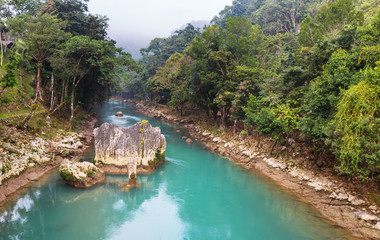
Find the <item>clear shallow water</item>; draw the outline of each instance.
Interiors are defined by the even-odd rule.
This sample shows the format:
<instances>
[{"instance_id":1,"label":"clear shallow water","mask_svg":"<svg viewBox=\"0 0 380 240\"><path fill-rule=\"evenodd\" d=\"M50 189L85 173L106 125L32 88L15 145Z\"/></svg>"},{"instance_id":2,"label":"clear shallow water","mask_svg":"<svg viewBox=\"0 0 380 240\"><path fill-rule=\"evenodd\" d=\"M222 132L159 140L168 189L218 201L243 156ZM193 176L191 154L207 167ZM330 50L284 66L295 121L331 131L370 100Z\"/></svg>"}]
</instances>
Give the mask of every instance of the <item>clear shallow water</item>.
<instances>
[{"instance_id":1,"label":"clear shallow water","mask_svg":"<svg viewBox=\"0 0 380 240\"><path fill-rule=\"evenodd\" d=\"M149 119L153 126L160 126L168 142L166 161L153 175L137 176L139 187L126 192L121 189L127 182L127 176L107 176L107 181L90 189L76 189L69 186L62 180L56 171L20 192L14 199L0 208L0 239L58 239L175 239L275 239L287 239L291 240L304 239L351 239L343 230L330 224L306 204L260 176L237 167L227 160L203 149L198 143L188 144L181 139L183 130L177 126L164 123L134 113L132 109L117 102L109 102L98 109L100 122L106 121L125 127L132 125L141 119ZM118 118L113 115L120 110L126 113L124 117ZM92 159L93 153L89 150L82 158Z\"/></svg>"}]
</instances>

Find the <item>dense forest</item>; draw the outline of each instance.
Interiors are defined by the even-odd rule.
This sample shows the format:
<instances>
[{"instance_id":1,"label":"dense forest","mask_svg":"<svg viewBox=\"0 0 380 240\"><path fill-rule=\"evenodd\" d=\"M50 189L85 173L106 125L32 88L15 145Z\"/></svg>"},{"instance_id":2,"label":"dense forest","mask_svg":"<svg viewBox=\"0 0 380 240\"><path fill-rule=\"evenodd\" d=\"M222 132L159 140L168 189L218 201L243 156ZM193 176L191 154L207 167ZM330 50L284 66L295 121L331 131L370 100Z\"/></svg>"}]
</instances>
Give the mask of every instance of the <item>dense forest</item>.
<instances>
[{"instance_id":1,"label":"dense forest","mask_svg":"<svg viewBox=\"0 0 380 240\"><path fill-rule=\"evenodd\" d=\"M214 18L211 25L201 30L190 25L167 38L157 38L151 41L149 47L140 50L143 56L139 63L142 70L139 74L129 72L129 78L123 83L124 93L128 97L158 102L176 108L181 114L184 108L196 108L205 112L220 129L231 126L240 121L245 125L240 134L247 134L254 132L270 137L274 144L284 144L289 139L301 139L312 145L315 154L329 152L335 157L332 161L339 173L366 181L377 181L380 175L380 5L378 0L359 1L341 0L331 1L309 0L235 0Z\"/></svg>"},{"instance_id":2,"label":"dense forest","mask_svg":"<svg viewBox=\"0 0 380 240\"><path fill-rule=\"evenodd\" d=\"M1 64L0 103L2 113L9 111L9 106L16 102L12 110L28 111L20 127L27 130L29 122L37 112L42 111L47 107L49 114L58 114L69 119L69 125L71 129L77 108L90 109L93 104L108 99L113 90L117 89L124 78L125 72L133 70L138 71L139 68L129 53L124 52L115 46L115 42L107 37L108 18L88 13L87 1L75 0L53 0L49 1L37 0L0 0L1 55Z\"/></svg>"}]
</instances>

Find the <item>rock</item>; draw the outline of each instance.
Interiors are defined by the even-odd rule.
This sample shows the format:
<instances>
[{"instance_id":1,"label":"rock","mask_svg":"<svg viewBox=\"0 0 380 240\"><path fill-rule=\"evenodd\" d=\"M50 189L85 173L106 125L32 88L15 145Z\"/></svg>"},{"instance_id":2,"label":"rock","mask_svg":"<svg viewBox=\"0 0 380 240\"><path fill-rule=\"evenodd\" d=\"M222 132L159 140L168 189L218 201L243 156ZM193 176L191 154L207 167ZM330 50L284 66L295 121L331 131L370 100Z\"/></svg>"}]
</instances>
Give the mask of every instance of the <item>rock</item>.
<instances>
[{"instance_id":1,"label":"rock","mask_svg":"<svg viewBox=\"0 0 380 240\"><path fill-rule=\"evenodd\" d=\"M116 112L115 116L123 116L123 113L121 111L117 111L119 112Z\"/></svg>"},{"instance_id":2,"label":"rock","mask_svg":"<svg viewBox=\"0 0 380 240\"><path fill-rule=\"evenodd\" d=\"M68 182L68 184L78 188L88 188L94 185L105 181L105 173L102 171L92 163L88 162L76 162L65 159L61 164L58 170L61 176L64 180Z\"/></svg>"},{"instance_id":3,"label":"rock","mask_svg":"<svg viewBox=\"0 0 380 240\"><path fill-rule=\"evenodd\" d=\"M47 116L46 119L46 123L49 128L52 126L52 122L50 116Z\"/></svg>"},{"instance_id":4,"label":"rock","mask_svg":"<svg viewBox=\"0 0 380 240\"><path fill-rule=\"evenodd\" d=\"M134 172L131 168L136 169L137 165L147 168L154 169L160 162L164 161L166 149L166 141L164 136L161 132L160 128L151 126L145 119L128 128L124 128L108 123L104 123L98 128L94 128L95 152L95 157L94 159L95 165L112 165L120 167L128 167L129 173L130 175Z\"/></svg>"},{"instance_id":5,"label":"rock","mask_svg":"<svg viewBox=\"0 0 380 240\"><path fill-rule=\"evenodd\" d=\"M355 196L351 195L348 196L348 201L351 202L355 200Z\"/></svg>"},{"instance_id":6,"label":"rock","mask_svg":"<svg viewBox=\"0 0 380 240\"><path fill-rule=\"evenodd\" d=\"M351 205L352 204L355 206L366 204L364 203L366 202L360 199L356 199L356 200L351 201Z\"/></svg>"},{"instance_id":7,"label":"rock","mask_svg":"<svg viewBox=\"0 0 380 240\"><path fill-rule=\"evenodd\" d=\"M277 160L273 158L264 158L263 160L270 166L274 168L286 169L284 168L286 168L286 164L283 162Z\"/></svg>"},{"instance_id":8,"label":"rock","mask_svg":"<svg viewBox=\"0 0 380 240\"><path fill-rule=\"evenodd\" d=\"M215 137L214 139L213 137L213 142L214 142L218 143L222 141L221 138L217 137Z\"/></svg>"},{"instance_id":9,"label":"rock","mask_svg":"<svg viewBox=\"0 0 380 240\"><path fill-rule=\"evenodd\" d=\"M82 149L83 147L83 143L82 145L81 138L85 139L84 138L84 137L74 132L68 132L60 131L57 136L54 143L55 147L56 148L61 150L61 151L65 149L75 150Z\"/></svg>"},{"instance_id":10,"label":"rock","mask_svg":"<svg viewBox=\"0 0 380 240\"><path fill-rule=\"evenodd\" d=\"M184 140L188 139L188 137L184 136L181 138Z\"/></svg>"},{"instance_id":11,"label":"rock","mask_svg":"<svg viewBox=\"0 0 380 240\"><path fill-rule=\"evenodd\" d=\"M360 212L358 216L359 218L360 219L361 219L365 221L376 221L380 219L377 216L368 214L369 213L363 212L361 214Z\"/></svg>"},{"instance_id":12,"label":"rock","mask_svg":"<svg viewBox=\"0 0 380 240\"><path fill-rule=\"evenodd\" d=\"M186 138L186 143L193 143L193 140L189 138L187 140Z\"/></svg>"},{"instance_id":13,"label":"rock","mask_svg":"<svg viewBox=\"0 0 380 240\"><path fill-rule=\"evenodd\" d=\"M202 136L205 137L209 136L211 133L210 133L206 131L202 133Z\"/></svg>"},{"instance_id":14,"label":"rock","mask_svg":"<svg viewBox=\"0 0 380 240\"><path fill-rule=\"evenodd\" d=\"M349 196L348 195L343 193L339 193L337 197L336 198L336 199L341 200L348 200Z\"/></svg>"},{"instance_id":15,"label":"rock","mask_svg":"<svg viewBox=\"0 0 380 240\"><path fill-rule=\"evenodd\" d=\"M332 192L329 196L329 198L335 199L339 196L334 192Z\"/></svg>"},{"instance_id":16,"label":"rock","mask_svg":"<svg viewBox=\"0 0 380 240\"><path fill-rule=\"evenodd\" d=\"M323 190L328 191L332 190L329 188L332 186L332 182L329 181L325 178L315 178L317 179L312 179L306 184L312 187L317 191L321 191Z\"/></svg>"},{"instance_id":17,"label":"rock","mask_svg":"<svg viewBox=\"0 0 380 240\"><path fill-rule=\"evenodd\" d=\"M380 230L380 222L377 222L375 226L372 227L375 229Z\"/></svg>"},{"instance_id":18,"label":"rock","mask_svg":"<svg viewBox=\"0 0 380 240\"><path fill-rule=\"evenodd\" d=\"M378 209L376 205L372 205L368 208L373 211L377 211Z\"/></svg>"},{"instance_id":19,"label":"rock","mask_svg":"<svg viewBox=\"0 0 380 240\"><path fill-rule=\"evenodd\" d=\"M229 142L227 143L225 143L224 146L226 148L231 148L232 146L233 145Z\"/></svg>"}]
</instances>

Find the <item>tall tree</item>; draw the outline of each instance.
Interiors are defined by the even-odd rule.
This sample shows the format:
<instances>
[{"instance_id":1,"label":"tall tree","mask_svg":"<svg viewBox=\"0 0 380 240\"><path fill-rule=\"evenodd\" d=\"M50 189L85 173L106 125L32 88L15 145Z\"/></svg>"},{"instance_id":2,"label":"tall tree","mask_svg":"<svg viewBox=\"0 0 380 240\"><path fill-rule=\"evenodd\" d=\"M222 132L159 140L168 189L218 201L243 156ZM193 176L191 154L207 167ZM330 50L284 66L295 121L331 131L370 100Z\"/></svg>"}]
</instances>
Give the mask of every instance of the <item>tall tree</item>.
<instances>
[{"instance_id":1,"label":"tall tree","mask_svg":"<svg viewBox=\"0 0 380 240\"><path fill-rule=\"evenodd\" d=\"M48 14L37 14L37 16L31 16L25 14L14 18L10 18L7 23L12 33L17 37L22 39L25 43L27 48L26 51L30 54L37 64L37 83L35 97L33 103L35 103L39 95L42 101L42 97L40 89L41 77L41 68L43 63L51 53L54 48L55 50L61 42L67 39L71 35L62 30L66 23L55 17Z\"/></svg>"}]
</instances>

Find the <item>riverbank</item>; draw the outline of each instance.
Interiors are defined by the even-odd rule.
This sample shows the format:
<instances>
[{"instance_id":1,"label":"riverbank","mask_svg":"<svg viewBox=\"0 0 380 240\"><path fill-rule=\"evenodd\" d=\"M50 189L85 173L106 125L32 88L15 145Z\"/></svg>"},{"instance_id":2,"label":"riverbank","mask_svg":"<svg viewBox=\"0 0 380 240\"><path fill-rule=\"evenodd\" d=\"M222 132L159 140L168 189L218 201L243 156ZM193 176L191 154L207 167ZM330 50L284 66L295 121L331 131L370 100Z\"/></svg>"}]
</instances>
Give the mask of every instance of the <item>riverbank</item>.
<instances>
[{"instance_id":1,"label":"riverbank","mask_svg":"<svg viewBox=\"0 0 380 240\"><path fill-rule=\"evenodd\" d=\"M329 174L325 174L321 171L306 167L299 159L295 160L286 156L272 157L268 149L260 148L254 138L217 130L205 122L198 119L194 119L194 116L180 116L170 109L165 106L159 105L144 105L140 103L130 102L135 105L139 112L150 117L158 118L162 120L179 124L186 128L190 137L187 142L191 143L194 139L205 144L206 147L212 151L228 158L238 165L250 171L260 172L264 176L274 181L279 185L297 195L303 200L309 203L334 224L341 226L351 232L353 236L359 237L365 239L380 239L380 214L379 207L356 192L351 190L347 183Z\"/></svg>"},{"instance_id":2,"label":"riverbank","mask_svg":"<svg viewBox=\"0 0 380 240\"><path fill-rule=\"evenodd\" d=\"M4 203L13 194L22 188L26 186L31 182L36 181L41 177L52 170L57 168L65 158L74 159L90 146L92 139L92 131L97 121L96 117L83 123L78 132L66 132L60 129L53 139L46 139L26 133L11 126L2 125L0 131L2 138L0 142L0 157L2 158L0 162L0 204Z\"/></svg>"}]
</instances>

